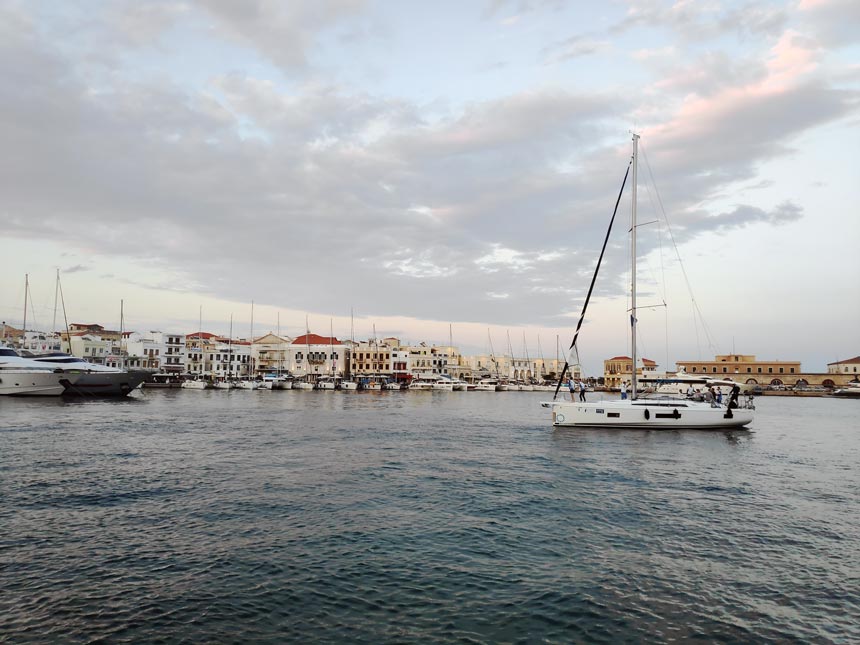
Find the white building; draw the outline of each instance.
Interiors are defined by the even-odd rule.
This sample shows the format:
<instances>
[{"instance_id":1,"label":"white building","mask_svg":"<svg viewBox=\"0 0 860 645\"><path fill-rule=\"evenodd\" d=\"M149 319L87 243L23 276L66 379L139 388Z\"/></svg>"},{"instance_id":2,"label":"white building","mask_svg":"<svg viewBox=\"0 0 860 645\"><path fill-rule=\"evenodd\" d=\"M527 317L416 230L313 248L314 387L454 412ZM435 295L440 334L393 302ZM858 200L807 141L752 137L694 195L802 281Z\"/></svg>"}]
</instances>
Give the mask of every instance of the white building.
<instances>
[{"instance_id":1,"label":"white building","mask_svg":"<svg viewBox=\"0 0 860 645\"><path fill-rule=\"evenodd\" d=\"M142 333L134 332L128 334L122 345L127 355L124 361L125 367L135 369L145 369L170 373L184 373L186 369L186 338L184 334L155 331Z\"/></svg>"},{"instance_id":2,"label":"white building","mask_svg":"<svg viewBox=\"0 0 860 645\"><path fill-rule=\"evenodd\" d=\"M204 350L204 358L205 370L201 373L216 378L241 378L248 377L251 373L251 344L247 341L236 341L230 342L219 338L217 341L208 345Z\"/></svg>"},{"instance_id":3,"label":"white building","mask_svg":"<svg viewBox=\"0 0 860 645\"><path fill-rule=\"evenodd\" d=\"M68 350L71 355L82 358L90 362L100 364L105 364L108 357L112 355L113 351L113 341L104 340L98 336L88 333L81 332L73 333L69 336Z\"/></svg>"},{"instance_id":4,"label":"white building","mask_svg":"<svg viewBox=\"0 0 860 645\"><path fill-rule=\"evenodd\" d=\"M35 354L44 354L50 352L59 352L64 351L63 346L69 347L62 340L60 335L55 333L31 331L25 331L21 345L21 349L29 351Z\"/></svg>"},{"instance_id":5,"label":"white building","mask_svg":"<svg viewBox=\"0 0 860 645\"><path fill-rule=\"evenodd\" d=\"M314 381L318 376L330 375L343 376L348 369L349 353L349 347L334 337L324 337L310 333L295 338L286 348L285 362L287 369L298 378L309 378Z\"/></svg>"},{"instance_id":6,"label":"white building","mask_svg":"<svg viewBox=\"0 0 860 645\"><path fill-rule=\"evenodd\" d=\"M251 347L252 362L255 374L260 376L270 373L278 373L287 371L287 349L291 342L290 337L283 337L270 333L261 337L255 338Z\"/></svg>"}]
</instances>

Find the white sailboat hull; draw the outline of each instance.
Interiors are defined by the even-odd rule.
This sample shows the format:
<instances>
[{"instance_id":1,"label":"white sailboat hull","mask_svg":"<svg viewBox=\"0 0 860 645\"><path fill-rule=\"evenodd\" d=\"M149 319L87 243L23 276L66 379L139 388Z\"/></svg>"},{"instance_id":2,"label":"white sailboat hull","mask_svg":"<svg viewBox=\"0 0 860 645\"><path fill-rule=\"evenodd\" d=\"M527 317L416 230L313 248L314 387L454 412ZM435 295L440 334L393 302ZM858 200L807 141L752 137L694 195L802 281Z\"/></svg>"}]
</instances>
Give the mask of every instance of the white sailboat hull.
<instances>
[{"instance_id":1,"label":"white sailboat hull","mask_svg":"<svg viewBox=\"0 0 860 645\"><path fill-rule=\"evenodd\" d=\"M208 381L198 380L185 380L181 385L181 389L199 389L197 390L207 389L210 387Z\"/></svg>"},{"instance_id":2,"label":"white sailboat hull","mask_svg":"<svg viewBox=\"0 0 860 645\"><path fill-rule=\"evenodd\" d=\"M559 427L585 427L651 429L726 429L742 427L752 422L754 414L752 409L736 408L730 411L724 406L713 407L708 403L689 401L650 401L641 399L636 401L626 400L586 402L544 402L541 406L552 409L552 425Z\"/></svg>"},{"instance_id":3,"label":"white sailboat hull","mask_svg":"<svg viewBox=\"0 0 860 645\"><path fill-rule=\"evenodd\" d=\"M305 381L298 381L293 384L293 389L300 390L313 390L314 388L313 384Z\"/></svg>"},{"instance_id":4,"label":"white sailboat hull","mask_svg":"<svg viewBox=\"0 0 860 645\"><path fill-rule=\"evenodd\" d=\"M358 389L358 385L356 382L352 381L342 381L341 384L341 388L344 390L356 390Z\"/></svg>"}]
</instances>

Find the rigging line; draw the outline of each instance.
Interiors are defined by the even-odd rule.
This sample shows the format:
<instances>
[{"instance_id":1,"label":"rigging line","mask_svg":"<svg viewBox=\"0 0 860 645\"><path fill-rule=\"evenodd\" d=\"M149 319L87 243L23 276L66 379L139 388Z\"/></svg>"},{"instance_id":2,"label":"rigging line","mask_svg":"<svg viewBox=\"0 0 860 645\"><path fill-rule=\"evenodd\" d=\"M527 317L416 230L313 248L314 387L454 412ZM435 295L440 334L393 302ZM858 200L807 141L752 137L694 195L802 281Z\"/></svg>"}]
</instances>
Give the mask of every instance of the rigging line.
<instances>
[{"instance_id":1,"label":"rigging line","mask_svg":"<svg viewBox=\"0 0 860 645\"><path fill-rule=\"evenodd\" d=\"M612 217L610 221L598 260L583 307L575 332L574 337L569 349L575 349L579 332L584 320L585 315L596 281L597 277L610 235L612 228L631 167L633 159L631 157L626 170L622 184L616 202ZM560 388L569 365L566 357L565 363L555 390L553 401L557 398ZM579 360L578 351L577 352L577 360Z\"/></svg>"},{"instance_id":2,"label":"rigging line","mask_svg":"<svg viewBox=\"0 0 860 645\"><path fill-rule=\"evenodd\" d=\"M709 345L712 349L715 346L695 296L681 256L670 224L658 189L653 174L644 145L642 147L643 156L652 184L653 184L658 203L667 227L667 231L671 240L677 258L690 296L693 304L694 312L694 317L696 312L702 322L702 327Z\"/></svg>"}]
</instances>

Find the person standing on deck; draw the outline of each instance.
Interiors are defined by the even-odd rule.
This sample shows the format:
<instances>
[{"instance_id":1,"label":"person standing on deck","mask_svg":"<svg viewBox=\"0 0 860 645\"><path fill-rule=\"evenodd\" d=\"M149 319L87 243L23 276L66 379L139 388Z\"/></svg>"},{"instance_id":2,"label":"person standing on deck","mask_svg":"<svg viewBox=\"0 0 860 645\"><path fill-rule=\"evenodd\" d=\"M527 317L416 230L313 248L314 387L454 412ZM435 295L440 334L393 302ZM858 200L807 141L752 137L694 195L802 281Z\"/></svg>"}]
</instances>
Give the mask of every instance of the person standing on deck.
<instances>
[{"instance_id":1,"label":"person standing on deck","mask_svg":"<svg viewBox=\"0 0 860 645\"><path fill-rule=\"evenodd\" d=\"M626 381L622 381L621 388L621 399L625 401L628 397L627 396L627 383Z\"/></svg>"},{"instance_id":2,"label":"person standing on deck","mask_svg":"<svg viewBox=\"0 0 860 645\"><path fill-rule=\"evenodd\" d=\"M581 402L585 402L586 400L586 395L585 397L586 390L586 386L585 384L581 379L578 384L579 390L579 398Z\"/></svg>"}]
</instances>

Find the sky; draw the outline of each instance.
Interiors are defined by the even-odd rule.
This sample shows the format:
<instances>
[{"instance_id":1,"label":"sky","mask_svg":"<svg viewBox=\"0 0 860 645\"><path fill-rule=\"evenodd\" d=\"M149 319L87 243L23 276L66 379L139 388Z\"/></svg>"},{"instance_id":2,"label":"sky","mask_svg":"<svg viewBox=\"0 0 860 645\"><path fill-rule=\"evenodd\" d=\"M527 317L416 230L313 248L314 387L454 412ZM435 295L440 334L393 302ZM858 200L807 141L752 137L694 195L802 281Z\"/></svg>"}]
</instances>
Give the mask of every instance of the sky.
<instances>
[{"instance_id":1,"label":"sky","mask_svg":"<svg viewBox=\"0 0 860 645\"><path fill-rule=\"evenodd\" d=\"M768 360L800 360L805 371L825 371L827 363L860 355L860 171L860 3L852 0L802 0L798 2L568 2L553 0L235 2L231 0L31 2L0 0L0 318L17 326L23 319L25 273L30 283L28 328L50 329L54 324L57 269L69 322L93 322L115 328L142 330L230 332L256 335L271 330L294 336L306 330L343 337L396 336L407 342L455 343L466 353L508 353L553 358L570 344L632 150L631 131L641 135L637 236L639 351L661 366L735 351ZM628 182L577 346L586 374L601 374L603 359L629 353L630 194Z\"/></svg>"}]
</instances>

